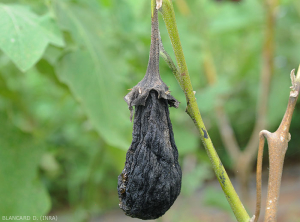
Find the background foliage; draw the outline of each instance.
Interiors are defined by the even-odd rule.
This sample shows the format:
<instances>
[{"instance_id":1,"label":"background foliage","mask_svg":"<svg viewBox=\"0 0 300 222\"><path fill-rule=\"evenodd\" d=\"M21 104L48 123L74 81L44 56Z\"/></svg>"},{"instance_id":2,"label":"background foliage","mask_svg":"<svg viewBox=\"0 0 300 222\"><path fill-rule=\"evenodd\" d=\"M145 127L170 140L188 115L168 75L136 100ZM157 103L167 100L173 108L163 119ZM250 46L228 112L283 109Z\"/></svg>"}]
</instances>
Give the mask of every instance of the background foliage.
<instances>
[{"instance_id":1,"label":"background foliage","mask_svg":"<svg viewBox=\"0 0 300 222\"><path fill-rule=\"evenodd\" d=\"M132 128L129 118L129 112L123 98L131 87L141 80L146 70L150 40L150 1L120 0L1 0L0 9L0 179L0 215L43 215L55 211L67 210L73 212L73 217L80 221L118 206L117 177L124 165L126 151L130 145ZM254 123L261 65L261 53L265 25L263 4L257 0L245 0L238 3L224 1L218 2L211 0L190 1L174 0L179 31L199 106L217 150L225 165L230 169L231 163L222 145L212 110L217 97L225 101L225 106L242 147L246 144ZM276 31L276 55L269 108L268 123L270 131L276 129L285 110L290 85L289 74L300 62L300 2L296 0L281 0ZM161 60L162 79L166 82L173 94L181 103L179 109L171 109L171 117L184 174L182 195L190 195L202 185L203 181L213 177L208 161L192 122L185 113L185 97L167 65ZM299 156L299 138L295 135L299 134L300 113L298 105L291 127L292 140L287 154L290 161ZM214 86L208 86L203 70L203 61L210 54L215 62L219 80ZM167 33L161 21L161 33L165 48L173 57ZM211 194L212 201L207 195L204 200L228 209Z\"/></svg>"}]
</instances>

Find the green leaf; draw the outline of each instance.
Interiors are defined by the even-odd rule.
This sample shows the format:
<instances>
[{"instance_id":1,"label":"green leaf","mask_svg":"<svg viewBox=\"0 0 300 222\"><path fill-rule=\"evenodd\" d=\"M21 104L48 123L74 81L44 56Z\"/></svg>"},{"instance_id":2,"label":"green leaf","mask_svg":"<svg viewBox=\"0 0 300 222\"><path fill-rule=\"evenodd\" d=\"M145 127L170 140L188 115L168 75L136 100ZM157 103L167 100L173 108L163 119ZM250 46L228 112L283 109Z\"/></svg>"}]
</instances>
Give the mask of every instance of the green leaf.
<instances>
[{"instance_id":1,"label":"green leaf","mask_svg":"<svg viewBox=\"0 0 300 222\"><path fill-rule=\"evenodd\" d=\"M58 26L57 25L55 20L51 17L50 13L48 13L39 18L39 23L40 27L43 31L44 35L47 36L49 43L52 43L53 45L60 46L60 47L64 46L64 43L62 34Z\"/></svg>"},{"instance_id":2,"label":"green leaf","mask_svg":"<svg viewBox=\"0 0 300 222\"><path fill-rule=\"evenodd\" d=\"M123 99L124 95L122 82L119 80L122 75L122 71L120 63L115 57L112 63L109 59L108 50L104 50L104 40L101 34L100 24L94 25L99 16L91 10L61 1L55 1L54 6L59 23L62 27L70 32L78 47L74 49L69 53L63 56L56 69L59 79L63 82L68 85L74 95L84 107L86 112L94 126L107 143L113 146L126 149L129 147L129 142L131 132L131 128L129 118L129 112Z\"/></svg>"},{"instance_id":3,"label":"green leaf","mask_svg":"<svg viewBox=\"0 0 300 222\"><path fill-rule=\"evenodd\" d=\"M50 199L44 187L41 183L37 175L38 167L41 157L44 151L43 147L29 135L22 132L11 124L6 116L2 113L0 113L0 120L1 124L0 131L0 181L3 181L0 185L0 194L1 198L0 205L0 215L7 216L19 215L28 216L36 216L45 215L50 209Z\"/></svg>"},{"instance_id":4,"label":"green leaf","mask_svg":"<svg viewBox=\"0 0 300 222\"><path fill-rule=\"evenodd\" d=\"M0 24L0 48L16 65L20 70L25 71L29 69L40 59L49 43L59 46L63 46L64 44L59 29L49 15L47 15L40 17L35 14L27 7L19 5L8 5L0 4L0 17L1 15Z\"/></svg>"}]
</instances>

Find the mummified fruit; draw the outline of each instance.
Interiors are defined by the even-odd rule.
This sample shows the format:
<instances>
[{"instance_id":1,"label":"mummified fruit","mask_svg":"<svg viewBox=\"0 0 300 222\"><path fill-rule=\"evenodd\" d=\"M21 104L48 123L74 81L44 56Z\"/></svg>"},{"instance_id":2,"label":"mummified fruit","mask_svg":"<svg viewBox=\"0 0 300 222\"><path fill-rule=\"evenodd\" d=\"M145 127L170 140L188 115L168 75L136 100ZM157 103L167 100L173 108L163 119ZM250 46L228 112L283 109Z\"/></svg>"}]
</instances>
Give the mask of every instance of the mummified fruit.
<instances>
[{"instance_id":1,"label":"mummified fruit","mask_svg":"<svg viewBox=\"0 0 300 222\"><path fill-rule=\"evenodd\" d=\"M145 106L141 105L136 106L135 109L133 135L133 141L127 153L125 167L118 179L118 192L120 200L120 208L124 210L127 215L143 219L154 219L163 215L173 204L180 192L181 186L181 170L178 161L178 152L175 143L170 120L167 100L163 99L158 99L158 94L155 90L151 90L146 101Z\"/></svg>"},{"instance_id":2,"label":"mummified fruit","mask_svg":"<svg viewBox=\"0 0 300 222\"><path fill-rule=\"evenodd\" d=\"M126 156L126 161L124 169L118 178L118 192L120 201L119 206L128 216L135 217L142 219L154 219L163 215L173 204L180 192L182 175L180 166L178 162L178 153L173 134L171 122L169 116L169 106L178 107L178 101L170 94L166 85L161 79L159 73L159 48L157 10L154 10L152 18L152 29L151 44L148 68L144 79L135 86L124 98L127 103L131 112L131 119L134 105L135 107L134 123L133 132L133 140Z\"/></svg>"}]
</instances>

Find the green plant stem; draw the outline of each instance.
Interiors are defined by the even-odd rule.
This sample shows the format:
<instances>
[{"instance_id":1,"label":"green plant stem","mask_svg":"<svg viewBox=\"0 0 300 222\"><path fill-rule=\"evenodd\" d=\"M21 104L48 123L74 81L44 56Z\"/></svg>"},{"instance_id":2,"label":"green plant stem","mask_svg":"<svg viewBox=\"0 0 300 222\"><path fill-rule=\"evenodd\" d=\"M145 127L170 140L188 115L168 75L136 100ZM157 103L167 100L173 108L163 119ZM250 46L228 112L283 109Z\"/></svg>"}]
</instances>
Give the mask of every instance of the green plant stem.
<instances>
[{"instance_id":1,"label":"green plant stem","mask_svg":"<svg viewBox=\"0 0 300 222\"><path fill-rule=\"evenodd\" d=\"M179 83L185 94L187 102L187 106L186 111L191 118L194 122L196 126L200 133L201 139L203 143L212 164L213 169L217 177L227 199L231 207L236 218L240 222L245 222L250 220L250 218L246 211L237 194L221 162L210 138L207 131L202 119L196 100L193 90L181 44L176 23L174 9L171 0L163 0L163 4L160 10L162 14L163 18L165 22L175 55L178 67L179 75L180 79Z\"/></svg>"}]
</instances>

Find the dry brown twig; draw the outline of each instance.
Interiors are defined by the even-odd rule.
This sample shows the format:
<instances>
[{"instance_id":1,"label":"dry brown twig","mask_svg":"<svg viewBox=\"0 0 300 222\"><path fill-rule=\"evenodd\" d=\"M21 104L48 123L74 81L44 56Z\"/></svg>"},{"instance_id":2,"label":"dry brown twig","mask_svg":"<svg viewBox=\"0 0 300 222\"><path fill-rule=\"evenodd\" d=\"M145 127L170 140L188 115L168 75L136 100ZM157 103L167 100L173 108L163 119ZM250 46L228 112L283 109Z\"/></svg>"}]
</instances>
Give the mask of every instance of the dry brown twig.
<instances>
[{"instance_id":1,"label":"dry brown twig","mask_svg":"<svg viewBox=\"0 0 300 222\"><path fill-rule=\"evenodd\" d=\"M295 77L294 72L296 70L292 70L291 74L291 78L292 84L287 108L281 123L278 129L273 133L266 130L261 131L259 135L259 147L257 159L257 198L255 218L255 222L257 221L260 213L261 203L261 182L262 162L264 143L264 138L266 138L268 143L269 151L269 174L268 189L266 209L265 217L264 222L275 222L276 220L278 203L280 190L282 173L284 160L285 155L288 147L288 143L291 138L289 131L290 126L293 112L299 95L300 87L300 65L298 69L297 77Z\"/></svg>"}]
</instances>

